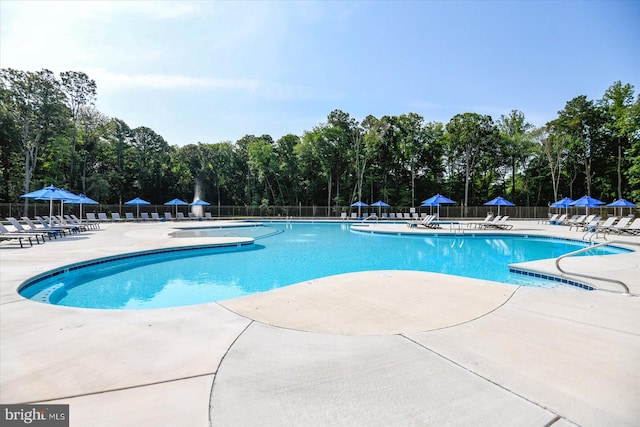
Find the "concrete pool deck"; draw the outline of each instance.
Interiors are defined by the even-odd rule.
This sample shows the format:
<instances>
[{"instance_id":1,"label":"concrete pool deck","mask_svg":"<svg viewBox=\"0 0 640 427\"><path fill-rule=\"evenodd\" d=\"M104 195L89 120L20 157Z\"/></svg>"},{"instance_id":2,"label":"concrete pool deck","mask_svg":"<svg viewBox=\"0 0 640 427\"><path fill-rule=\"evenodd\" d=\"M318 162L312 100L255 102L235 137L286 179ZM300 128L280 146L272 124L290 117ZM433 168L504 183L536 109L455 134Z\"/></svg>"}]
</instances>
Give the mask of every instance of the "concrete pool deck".
<instances>
[{"instance_id":1,"label":"concrete pool deck","mask_svg":"<svg viewBox=\"0 0 640 427\"><path fill-rule=\"evenodd\" d=\"M516 286L439 274L401 271L379 271L332 276L225 302L152 310L95 310L53 306L22 299L15 290L27 278L70 263L116 254L173 246L223 242L225 238L167 238L173 228L206 226L215 222L173 222L165 223L104 223L101 230L76 234L23 250L10 243L0 243L0 403L69 403L71 426L236 426L325 425L594 426L638 426L640 410L640 297L620 295L616 285L586 280L606 290L590 291L564 286L548 289ZM563 265L570 269L600 274L624 281L635 295L640 294L640 252L617 255L568 258ZM529 221L511 221L515 228L504 233L580 238L582 233ZM529 263L528 267L545 273L556 270L551 260ZM448 230L410 230L404 225L378 225L391 231L441 233ZM640 236L614 237L608 238L640 243Z\"/></svg>"}]
</instances>

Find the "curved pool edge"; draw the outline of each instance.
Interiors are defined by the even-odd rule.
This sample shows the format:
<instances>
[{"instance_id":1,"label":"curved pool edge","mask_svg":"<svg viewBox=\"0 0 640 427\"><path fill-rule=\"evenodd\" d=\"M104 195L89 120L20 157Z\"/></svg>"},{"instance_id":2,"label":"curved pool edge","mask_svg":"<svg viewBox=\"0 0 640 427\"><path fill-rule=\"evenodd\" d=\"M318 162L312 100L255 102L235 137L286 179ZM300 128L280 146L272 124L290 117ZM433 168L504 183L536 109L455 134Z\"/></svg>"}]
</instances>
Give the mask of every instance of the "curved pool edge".
<instances>
[{"instance_id":1,"label":"curved pool edge","mask_svg":"<svg viewBox=\"0 0 640 427\"><path fill-rule=\"evenodd\" d=\"M42 298L26 297L21 293L28 288L35 285L44 280L72 271L97 265L128 259L187 251L199 251L209 249L240 248L255 245L255 239L247 237L217 237L215 242L200 244L177 245L145 250L125 252L110 255L86 260L64 265L44 271L34 276L28 278L18 285L15 292L23 299L41 303L56 305L51 303L48 299L52 292L42 295ZM91 307L77 307L75 308L92 309ZM46 295L47 301L43 300Z\"/></svg>"}]
</instances>

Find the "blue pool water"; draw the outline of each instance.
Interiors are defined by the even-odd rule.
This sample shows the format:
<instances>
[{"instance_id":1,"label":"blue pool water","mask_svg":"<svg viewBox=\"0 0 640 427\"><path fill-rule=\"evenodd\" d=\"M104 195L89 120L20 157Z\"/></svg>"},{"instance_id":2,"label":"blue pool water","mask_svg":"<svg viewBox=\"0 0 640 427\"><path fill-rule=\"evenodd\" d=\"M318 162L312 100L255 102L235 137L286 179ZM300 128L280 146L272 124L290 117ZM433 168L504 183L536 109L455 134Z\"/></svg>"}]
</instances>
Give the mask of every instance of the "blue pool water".
<instances>
[{"instance_id":1,"label":"blue pool water","mask_svg":"<svg viewBox=\"0 0 640 427\"><path fill-rule=\"evenodd\" d=\"M226 229L201 229L184 231L185 235L237 235L257 238L254 245L172 252L126 258L62 272L23 287L20 292L23 296L39 301L68 306L109 309L139 309L188 305L234 298L341 273L375 270L412 270L436 272L522 285L549 286L548 282L532 279L528 282L521 276L509 272L508 264L559 256L583 247L583 243L576 241L509 235L446 236L402 236L352 232L346 223L274 223L261 226ZM619 253L623 249L599 248L593 255Z\"/></svg>"}]
</instances>

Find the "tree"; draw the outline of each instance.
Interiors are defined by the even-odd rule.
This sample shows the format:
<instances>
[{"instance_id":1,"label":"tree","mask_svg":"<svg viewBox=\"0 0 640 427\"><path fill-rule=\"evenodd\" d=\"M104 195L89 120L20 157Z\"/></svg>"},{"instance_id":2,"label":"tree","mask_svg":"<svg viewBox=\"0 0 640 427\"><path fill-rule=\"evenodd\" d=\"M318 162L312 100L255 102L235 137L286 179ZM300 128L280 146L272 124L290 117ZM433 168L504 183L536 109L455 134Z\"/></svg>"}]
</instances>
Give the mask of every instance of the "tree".
<instances>
[{"instance_id":1,"label":"tree","mask_svg":"<svg viewBox=\"0 0 640 427\"><path fill-rule=\"evenodd\" d=\"M458 114L452 118L446 126L450 142L452 145L454 154L459 158L464 169L464 197L465 215L467 211L469 200L469 188L471 180L476 171L476 167L484 155L494 150L498 139L498 131L493 122L490 116L473 113L466 113L462 114Z\"/></svg>"},{"instance_id":2,"label":"tree","mask_svg":"<svg viewBox=\"0 0 640 427\"><path fill-rule=\"evenodd\" d=\"M567 137L559 133L549 133L549 126L539 128L533 131L532 135L533 139L546 158L551 177L554 201L559 199L559 190L561 173L566 160Z\"/></svg>"},{"instance_id":3,"label":"tree","mask_svg":"<svg viewBox=\"0 0 640 427\"><path fill-rule=\"evenodd\" d=\"M0 76L4 85L9 91L10 104L14 110L16 120L19 124L21 129L21 141L24 158L24 190L27 194L30 190L30 183L40 155L47 145L53 134L63 128L68 117L68 111L64 103L64 95L60 88L60 84L51 71L44 69L37 72L27 72L11 69L3 69ZM28 202L25 201L24 210L24 215L28 214Z\"/></svg>"},{"instance_id":4,"label":"tree","mask_svg":"<svg viewBox=\"0 0 640 427\"><path fill-rule=\"evenodd\" d=\"M592 192L593 169L592 165L595 158L603 154L604 143L604 117L602 109L597 108L592 101L588 100L584 94L573 99L566 104L565 108L558 113L559 117L553 121L553 126L561 132L569 136L569 146L570 150L576 157L584 169L586 188L586 193L591 196Z\"/></svg>"},{"instance_id":5,"label":"tree","mask_svg":"<svg viewBox=\"0 0 640 427\"><path fill-rule=\"evenodd\" d=\"M526 122L524 113L517 110L512 110L508 116L502 115L497 123L501 138L502 144L502 153L509 163L511 170L511 178L512 186L511 196L515 201L517 192L516 187L516 180L518 173L518 168L524 168L527 160L531 155L533 147L529 133L533 127L530 123Z\"/></svg>"},{"instance_id":6,"label":"tree","mask_svg":"<svg viewBox=\"0 0 640 427\"><path fill-rule=\"evenodd\" d=\"M93 106L96 98L96 84L94 80L90 79L84 72L67 71L60 74L61 80L61 89L66 96L71 115L71 137L72 149L71 156L69 161L68 186L72 188L75 172L74 168L76 155L76 148L78 140L78 129L81 124L80 121L81 115L86 108ZM83 172L82 181L83 191L84 193L86 176ZM84 153L79 156L86 158L86 149Z\"/></svg>"},{"instance_id":7,"label":"tree","mask_svg":"<svg viewBox=\"0 0 640 427\"><path fill-rule=\"evenodd\" d=\"M608 88L599 104L604 110L608 117L606 125L610 134L616 145L617 165L616 163L617 181L617 194L618 198L623 198L623 166L624 154L630 147L630 142L634 133L638 131L638 124L633 121L634 87L629 84L623 85L618 81Z\"/></svg>"}]
</instances>

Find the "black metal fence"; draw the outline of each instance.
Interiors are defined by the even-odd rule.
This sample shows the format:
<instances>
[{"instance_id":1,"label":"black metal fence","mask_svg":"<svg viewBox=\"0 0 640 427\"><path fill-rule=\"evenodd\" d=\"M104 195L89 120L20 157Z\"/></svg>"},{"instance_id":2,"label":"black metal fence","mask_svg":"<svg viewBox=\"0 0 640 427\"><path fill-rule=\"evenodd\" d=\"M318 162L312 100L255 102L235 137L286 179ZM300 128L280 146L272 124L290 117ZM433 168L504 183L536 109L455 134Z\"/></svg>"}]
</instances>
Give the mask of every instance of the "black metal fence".
<instances>
[{"instance_id":1,"label":"black metal fence","mask_svg":"<svg viewBox=\"0 0 640 427\"><path fill-rule=\"evenodd\" d=\"M202 211L193 211L199 216L203 216L206 211L214 218L226 219L233 218L313 218L317 219L332 218L340 218L344 212L349 218L353 212L360 217L365 217L374 213L380 216L384 213L422 213L435 214L438 209L426 207L390 207L382 208L364 207L360 209L348 206L337 206L333 207L319 206L223 206L212 205L202 207ZM169 212L175 216L176 206L158 205L150 205L138 206L122 205L99 204L99 205L82 205L82 217L86 217L86 212L97 213L106 213L109 218L112 213L119 213L123 218L127 212L136 216L140 213L157 213L163 218L165 212ZM473 206L467 207L442 205L439 209L439 214L441 218L459 219L464 218L483 218L490 212L498 215L498 208L494 206ZM513 219L535 219L548 218L552 213L565 212L565 209L555 209L547 207L507 207L501 206L499 211L500 215L508 215ZM24 216L24 203L0 203L0 219ZM50 207L49 202L38 202L30 201L28 205L28 217L49 215ZM54 215L65 214L74 214L80 217L80 205L72 204L62 204L56 201L53 205L53 211ZM620 215L620 208L590 208L589 212L605 217L613 215ZM177 212L181 212L186 216L190 212L199 207L183 206L177 206ZM623 214L640 214L640 209L636 208L631 209L625 208ZM572 208L568 210L569 214L585 213L585 208Z\"/></svg>"}]
</instances>

